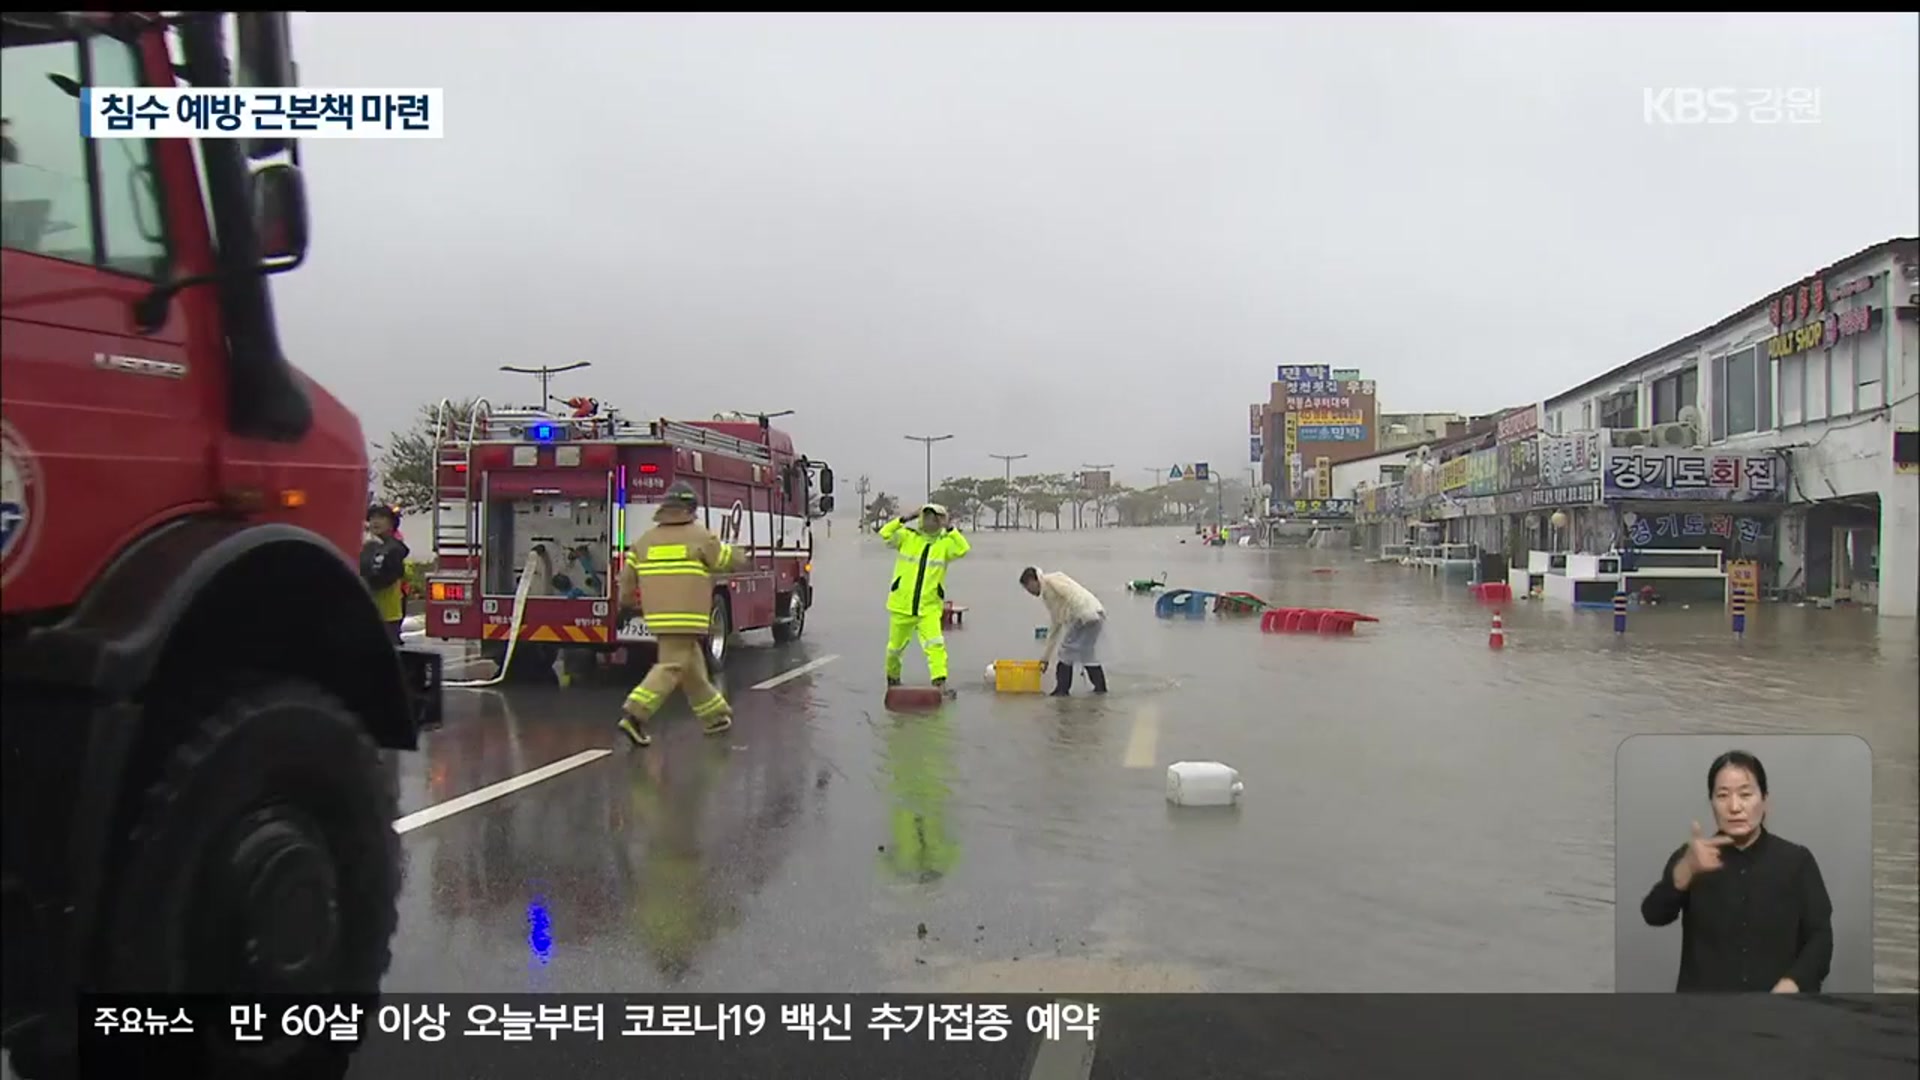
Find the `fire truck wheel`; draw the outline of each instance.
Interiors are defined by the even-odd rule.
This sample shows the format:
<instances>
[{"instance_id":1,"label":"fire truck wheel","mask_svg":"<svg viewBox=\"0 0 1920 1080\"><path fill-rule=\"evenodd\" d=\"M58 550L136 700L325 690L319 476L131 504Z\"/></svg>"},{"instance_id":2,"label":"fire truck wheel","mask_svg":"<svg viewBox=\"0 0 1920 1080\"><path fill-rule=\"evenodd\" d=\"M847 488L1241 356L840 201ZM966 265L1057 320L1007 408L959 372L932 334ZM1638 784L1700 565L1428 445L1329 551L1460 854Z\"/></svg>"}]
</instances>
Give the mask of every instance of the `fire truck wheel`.
<instances>
[{"instance_id":1,"label":"fire truck wheel","mask_svg":"<svg viewBox=\"0 0 1920 1080\"><path fill-rule=\"evenodd\" d=\"M139 804L109 894L113 908L99 946L106 987L129 992L220 992L376 995L389 962L401 873L394 774L358 719L334 696L312 683L275 676L187 703L195 721ZM188 1050L195 1060L182 1062L193 1075L225 1074L230 1068L289 1068L299 1075L340 1075L352 1044L271 1038L260 1044L237 1044L211 1035ZM156 1075L177 1070L149 1062Z\"/></svg>"},{"instance_id":2,"label":"fire truck wheel","mask_svg":"<svg viewBox=\"0 0 1920 1080\"><path fill-rule=\"evenodd\" d=\"M799 591L789 594L787 602L787 619L775 622L772 627L772 635L775 642L784 644L796 641L804 634L807 606L803 594Z\"/></svg>"},{"instance_id":3,"label":"fire truck wheel","mask_svg":"<svg viewBox=\"0 0 1920 1080\"><path fill-rule=\"evenodd\" d=\"M716 593L710 615L710 630L706 646L709 671L715 673L723 670L731 649L732 629L729 603L724 595Z\"/></svg>"}]
</instances>

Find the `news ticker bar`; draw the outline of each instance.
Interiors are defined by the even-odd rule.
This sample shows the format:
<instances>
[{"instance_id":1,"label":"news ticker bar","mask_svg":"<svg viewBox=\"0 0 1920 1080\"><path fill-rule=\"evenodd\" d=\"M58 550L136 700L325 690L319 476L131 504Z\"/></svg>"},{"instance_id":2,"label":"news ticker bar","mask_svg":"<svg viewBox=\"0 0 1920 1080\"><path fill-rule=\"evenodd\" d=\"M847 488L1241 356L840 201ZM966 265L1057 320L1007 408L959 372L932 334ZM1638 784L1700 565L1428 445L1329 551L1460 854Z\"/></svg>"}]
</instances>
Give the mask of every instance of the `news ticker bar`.
<instances>
[{"instance_id":1,"label":"news ticker bar","mask_svg":"<svg viewBox=\"0 0 1920 1080\"><path fill-rule=\"evenodd\" d=\"M378 999L82 996L78 1016L82 1075L159 1075L177 1065L201 1075L223 1075L205 1060L301 1054L351 1055L354 1080L440 1076L512 1078L644 1065L648 1077L828 1074L938 1077L1090 1075L1105 1077L1238 1076L1278 1070L1292 1078L1431 1077L1456 1070L1509 1077L1736 1075L1744 1079L1820 1076L1911 1078L1920 1062L1920 999L1911 994L1834 997L1809 995L1542 994L1266 995L1236 994L1078 995L436 995L382 994Z\"/></svg>"},{"instance_id":2,"label":"news ticker bar","mask_svg":"<svg viewBox=\"0 0 1920 1080\"><path fill-rule=\"evenodd\" d=\"M1014 1036L1093 1039L1100 1015L1097 1003L1061 999L924 1001L886 998L807 1000L754 999L669 1001L624 998L522 999L461 998L396 1000L267 998L263 999L96 999L86 1006L84 1020L93 1038L139 1041L208 1037L240 1044L302 1038L354 1044L373 1034L429 1044L459 1038L508 1042L669 1038L745 1039L775 1037L831 1042L916 1038L924 1041L1003 1042Z\"/></svg>"},{"instance_id":3,"label":"news ticker bar","mask_svg":"<svg viewBox=\"0 0 1920 1080\"><path fill-rule=\"evenodd\" d=\"M81 91L80 121L83 137L109 139L189 138L194 139L436 139L445 137L443 88L309 88L289 87L229 89L117 87L89 87Z\"/></svg>"}]
</instances>

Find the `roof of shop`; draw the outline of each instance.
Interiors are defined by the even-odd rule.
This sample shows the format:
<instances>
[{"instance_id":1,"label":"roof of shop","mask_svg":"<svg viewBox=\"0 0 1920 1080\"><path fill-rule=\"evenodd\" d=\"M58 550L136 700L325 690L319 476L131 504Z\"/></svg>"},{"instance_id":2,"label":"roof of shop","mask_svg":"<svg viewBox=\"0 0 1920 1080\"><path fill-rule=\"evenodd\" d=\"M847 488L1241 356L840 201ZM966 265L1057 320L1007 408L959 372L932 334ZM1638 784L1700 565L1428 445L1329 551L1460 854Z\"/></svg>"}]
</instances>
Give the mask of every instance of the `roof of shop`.
<instances>
[{"instance_id":1,"label":"roof of shop","mask_svg":"<svg viewBox=\"0 0 1920 1080\"><path fill-rule=\"evenodd\" d=\"M1813 277L1823 276L1843 268L1887 253L1903 246L1920 249L1920 237L1896 237L1873 245L1821 269L1768 292L1760 299L1708 326L1678 340L1664 344L1650 352L1598 375L1544 400L1548 402L1558 401L1593 386L1618 377L1645 363L1661 358L1674 351L1690 347L1765 309L1770 302L1783 291Z\"/></svg>"}]
</instances>

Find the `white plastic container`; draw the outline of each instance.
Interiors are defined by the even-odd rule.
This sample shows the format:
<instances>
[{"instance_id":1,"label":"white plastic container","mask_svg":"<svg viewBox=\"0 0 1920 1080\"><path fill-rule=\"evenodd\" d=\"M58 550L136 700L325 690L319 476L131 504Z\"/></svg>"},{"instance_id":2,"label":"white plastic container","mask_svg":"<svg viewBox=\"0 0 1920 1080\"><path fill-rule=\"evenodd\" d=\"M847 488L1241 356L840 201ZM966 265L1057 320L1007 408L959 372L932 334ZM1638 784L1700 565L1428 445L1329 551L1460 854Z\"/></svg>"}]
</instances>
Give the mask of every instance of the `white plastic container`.
<instances>
[{"instance_id":1,"label":"white plastic container","mask_svg":"<svg viewBox=\"0 0 1920 1080\"><path fill-rule=\"evenodd\" d=\"M1183 762L1172 763L1167 772L1166 795L1169 804L1191 807L1228 806L1237 804L1244 790L1238 771L1219 762Z\"/></svg>"},{"instance_id":2,"label":"white plastic container","mask_svg":"<svg viewBox=\"0 0 1920 1080\"><path fill-rule=\"evenodd\" d=\"M985 681L988 686L992 686L996 683L997 675L995 663L989 662L985 668Z\"/></svg>"}]
</instances>

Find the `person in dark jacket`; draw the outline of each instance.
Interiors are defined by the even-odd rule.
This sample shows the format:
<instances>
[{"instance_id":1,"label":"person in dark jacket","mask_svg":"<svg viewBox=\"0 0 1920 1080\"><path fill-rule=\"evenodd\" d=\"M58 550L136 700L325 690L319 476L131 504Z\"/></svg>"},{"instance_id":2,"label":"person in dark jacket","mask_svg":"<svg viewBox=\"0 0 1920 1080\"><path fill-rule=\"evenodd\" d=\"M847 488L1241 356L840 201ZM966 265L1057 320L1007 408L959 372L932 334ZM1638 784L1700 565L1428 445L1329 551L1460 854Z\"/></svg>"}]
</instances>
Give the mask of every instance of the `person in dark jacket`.
<instances>
[{"instance_id":1,"label":"person in dark jacket","mask_svg":"<svg viewBox=\"0 0 1920 1080\"><path fill-rule=\"evenodd\" d=\"M1819 993L1830 970L1834 941L1831 901L1815 858L1808 849L1771 832L1765 825L1770 792L1765 768L1753 754L1736 749L1718 756L1709 767L1706 781L1717 831L1707 836L1695 821L1690 839L1667 859L1661 874L1641 904L1645 923L1657 927L1681 921L1681 959L1675 988L1681 992L1734 992Z\"/></svg>"},{"instance_id":2,"label":"person in dark jacket","mask_svg":"<svg viewBox=\"0 0 1920 1080\"><path fill-rule=\"evenodd\" d=\"M400 643L404 609L403 586L409 549L397 536L398 514L391 506L375 503L367 511L367 538L360 556L360 575L372 593L382 618L387 624L391 638L396 645Z\"/></svg>"}]
</instances>

